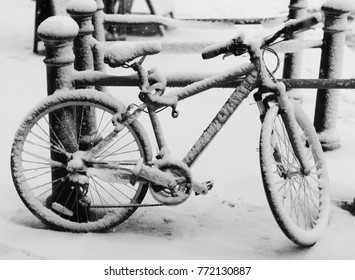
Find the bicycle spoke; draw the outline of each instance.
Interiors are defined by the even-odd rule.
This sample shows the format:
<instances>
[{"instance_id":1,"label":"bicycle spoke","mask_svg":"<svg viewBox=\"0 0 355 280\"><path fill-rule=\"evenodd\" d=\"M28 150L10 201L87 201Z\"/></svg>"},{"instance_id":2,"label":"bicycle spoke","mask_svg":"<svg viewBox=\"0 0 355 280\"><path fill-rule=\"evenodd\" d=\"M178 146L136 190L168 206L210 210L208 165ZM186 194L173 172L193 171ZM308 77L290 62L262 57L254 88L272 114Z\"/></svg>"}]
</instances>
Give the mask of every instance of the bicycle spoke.
<instances>
[{"instance_id":1,"label":"bicycle spoke","mask_svg":"<svg viewBox=\"0 0 355 280\"><path fill-rule=\"evenodd\" d=\"M40 167L24 168L23 171L25 172L36 171L44 169L48 169L52 166L47 166L49 165L41 167ZM61 167L56 167L58 168L54 168L57 169Z\"/></svg>"},{"instance_id":2,"label":"bicycle spoke","mask_svg":"<svg viewBox=\"0 0 355 280\"><path fill-rule=\"evenodd\" d=\"M288 134L284 125L283 121L281 117L280 117L276 120L278 120L279 126L274 125L274 132L276 132L279 137L278 136L279 144L281 146L282 148L282 146L286 148L288 152L294 153L292 148L290 145L288 137ZM280 127L282 131L282 135L279 131L280 130L276 128L279 127ZM283 145L280 144L282 143Z\"/></svg>"},{"instance_id":3,"label":"bicycle spoke","mask_svg":"<svg viewBox=\"0 0 355 280\"><path fill-rule=\"evenodd\" d=\"M99 133L99 129L103 120L104 116L106 112L104 110L102 114L102 120L101 118L100 123L97 127L96 131L96 135L94 139L95 143L98 140L106 129L109 124L111 124L111 118L108 120L107 121L105 125L101 130Z\"/></svg>"},{"instance_id":4,"label":"bicycle spoke","mask_svg":"<svg viewBox=\"0 0 355 280\"><path fill-rule=\"evenodd\" d=\"M106 188L96 180L93 178L92 177L93 182L94 180L98 186L110 197L119 204L125 204L117 199L119 198L114 197L110 192L108 192ZM121 192L119 193L123 194L126 198L130 199L130 198ZM117 188L113 187L113 185L109 183L107 183L115 189L118 190Z\"/></svg>"},{"instance_id":5,"label":"bicycle spoke","mask_svg":"<svg viewBox=\"0 0 355 280\"><path fill-rule=\"evenodd\" d=\"M63 149L62 148L52 144L48 141L44 139L32 131L29 132L36 137L41 140L45 143L49 145L48 147L43 145L41 145L32 141L28 140L26 142L35 146L41 147L45 149L66 155L67 155L67 152Z\"/></svg>"},{"instance_id":6,"label":"bicycle spoke","mask_svg":"<svg viewBox=\"0 0 355 280\"><path fill-rule=\"evenodd\" d=\"M48 117L44 117L44 118L48 125L50 131L54 137L54 138L49 135L45 132L46 134L54 144L59 145L61 147L65 154L67 154L66 148L65 148L63 143L57 135L57 134L52 127L52 126L47 118ZM63 128L63 126L61 122L57 116L55 112L51 112L60 124Z\"/></svg>"},{"instance_id":7,"label":"bicycle spoke","mask_svg":"<svg viewBox=\"0 0 355 280\"><path fill-rule=\"evenodd\" d=\"M83 108L81 108L81 113L80 122L78 135L78 139L81 139L82 133L81 135L82 131L82 127L84 118L84 113L85 109ZM76 108L75 111L77 111L77 106L74 108Z\"/></svg>"},{"instance_id":8,"label":"bicycle spoke","mask_svg":"<svg viewBox=\"0 0 355 280\"><path fill-rule=\"evenodd\" d=\"M125 134L118 139L113 142L112 144L107 147L106 148L106 149L102 151L97 155L96 154L96 158L99 157L103 157L103 156L102 155L112 147L120 141L127 135L128 135L129 131L129 129ZM113 152L110 152L108 156L109 156L113 154ZM106 156L104 157L104 158L108 157ZM124 148L123 146L122 148ZM133 141L134 143L134 140Z\"/></svg>"},{"instance_id":9,"label":"bicycle spoke","mask_svg":"<svg viewBox=\"0 0 355 280\"><path fill-rule=\"evenodd\" d=\"M104 188L99 184L97 180L94 180L92 177L92 179L94 186L93 188L90 188L95 191L100 201L101 205L110 205L107 201L100 193L97 186L98 186L104 190L106 189ZM120 204L118 200L117 202ZM94 201L93 202L94 204Z\"/></svg>"},{"instance_id":10,"label":"bicycle spoke","mask_svg":"<svg viewBox=\"0 0 355 280\"><path fill-rule=\"evenodd\" d=\"M41 156L28 151L23 151L23 152L36 158L45 161L52 166L57 167L65 167L65 165L63 163Z\"/></svg>"},{"instance_id":11,"label":"bicycle spoke","mask_svg":"<svg viewBox=\"0 0 355 280\"><path fill-rule=\"evenodd\" d=\"M54 143L52 144L59 146L61 150L63 150L64 153L66 153L66 152L65 148L63 144L58 137L50 124L48 119L47 118L48 116L43 117L43 118L46 122L48 126L50 131L53 135L55 139L54 139L51 137L50 137L49 133L44 130L39 124L40 123L36 123L36 126L40 128L40 129L48 138L49 139Z\"/></svg>"},{"instance_id":12,"label":"bicycle spoke","mask_svg":"<svg viewBox=\"0 0 355 280\"><path fill-rule=\"evenodd\" d=\"M55 185L57 183L59 183L63 181L64 177L60 178L59 178L55 180L44 183L30 189L32 190L32 191L43 187L48 185L52 185L50 184Z\"/></svg>"},{"instance_id":13,"label":"bicycle spoke","mask_svg":"<svg viewBox=\"0 0 355 280\"><path fill-rule=\"evenodd\" d=\"M113 156L124 155L132 153L136 153L139 152L139 149L133 149L135 150L131 150L122 152L111 153L105 156L100 156L102 157L101 160L102 160L109 157Z\"/></svg>"},{"instance_id":14,"label":"bicycle spoke","mask_svg":"<svg viewBox=\"0 0 355 280\"><path fill-rule=\"evenodd\" d=\"M65 119L66 123L70 129L69 128L70 134L68 135L70 139L72 144L76 145L76 150L80 149L76 139L76 135L73 133L77 130L75 129L77 128L73 127L73 123L67 113L67 110L62 109L63 112L65 116ZM61 122L62 127L64 127L65 128L62 123Z\"/></svg>"},{"instance_id":15,"label":"bicycle spoke","mask_svg":"<svg viewBox=\"0 0 355 280\"><path fill-rule=\"evenodd\" d=\"M109 122L106 123L106 124L100 133L99 132L99 128L100 128L106 112L103 110L102 109L101 117L98 125L97 126L95 135L94 140L95 143L99 138L102 133L107 126L108 126Z\"/></svg>"},{"instance_id":16,"label":"bicycle spoke","mask_svg":"<svg viewBox=\"0 0 355 280\"><path fill-rule=\"evenodd\" d=\"M102 160L110 156L124 154L122 153L117 153L119 152L130 145L136 142L134 141L136 140L132 140L132 141L125 145L119 148L105 156L101 156Z\"/></svg>"},{"instance_id":17,"label":"bicycle spoke","mask_svg":"<svg viewBox=\"0 0 355 280\"><path fill-rule=\"evenodd\" d=\"M75 145L76 150L78 150L79 147L77 141L74 139L76 138L74 134L73 135L73 131L77 131L76 130L73 126L72 122L70 122L70 119L68 115L67 114L66 109L65 111L63 107L61 110L62 112L62 116L64 113L65 117L65 121L68 126L65 126L61 120L59 118L55 112L52 112L53 116L54 116L58 123L65 131L69 132L68 137L71 142L71 143ZM51 130L54 132L54 131L52 128ZM55 137L59 139L56 135ZM69 130L68 128L69 126ZM51 128L51 125L50 126Z\"/></svg>"}]
</instances>

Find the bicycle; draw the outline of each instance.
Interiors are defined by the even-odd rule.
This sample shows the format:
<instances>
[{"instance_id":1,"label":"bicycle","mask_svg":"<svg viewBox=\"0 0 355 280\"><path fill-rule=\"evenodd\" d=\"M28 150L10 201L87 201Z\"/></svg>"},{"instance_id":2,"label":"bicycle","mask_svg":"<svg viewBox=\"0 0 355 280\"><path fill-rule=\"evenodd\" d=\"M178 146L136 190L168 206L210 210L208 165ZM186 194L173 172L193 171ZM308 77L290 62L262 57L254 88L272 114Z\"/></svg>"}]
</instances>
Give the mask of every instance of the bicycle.
<instances>
[{"instance_id":1,"label":"bicycle","mask_svg":"<svg viewBox=\"0 0 355 280\"><path fill-rule=\"evenodd\" d=\"M140 91L138 95L143 104L125 106L110 95L93 89L60 90L42 101L24 119L15 135L11 156L11 167L14 184L23 202L35 216L55 229L76 232L100 232L110 230L129 218L138 207L169 205L178 205L186 201L192 193L206 195L213 185L212 181L202 183L194 181L190 168L241 103L253 91L255 100L259 108L262 125L260 136L260 162L262 179L270 208L279 226L289 239L300 246L312 246L317 241L327 225L330 213L329 179L323 154L316 132L299 104L288 98L284 84L278 81L266 66L262 56L267 50L272 52L272 47L294 33L307 30L321 20L320 15L310 15L303 19L291 21L274 34L262 39L248 42L241 34L227 42L207 47L202 55L205 59L224 54L237 56L248 53L250 62L165 94L166 81L163 75L145 70L142 65L146 55L160 53L160 43L154 42L134 47L128 52L123 52L118 44L112 44L105 50L105 62L112 67L133 68L138 74ZM171 158L157 113L164 108L172 107L172 117L178 117L177 102L216 86L241 77L241 82L182 161ZM149 138L137 119L143 111L149 114L159 150L154 160ZM153 204L141 204L148 190L159 203Z\"/></svg>"}]
</instances>

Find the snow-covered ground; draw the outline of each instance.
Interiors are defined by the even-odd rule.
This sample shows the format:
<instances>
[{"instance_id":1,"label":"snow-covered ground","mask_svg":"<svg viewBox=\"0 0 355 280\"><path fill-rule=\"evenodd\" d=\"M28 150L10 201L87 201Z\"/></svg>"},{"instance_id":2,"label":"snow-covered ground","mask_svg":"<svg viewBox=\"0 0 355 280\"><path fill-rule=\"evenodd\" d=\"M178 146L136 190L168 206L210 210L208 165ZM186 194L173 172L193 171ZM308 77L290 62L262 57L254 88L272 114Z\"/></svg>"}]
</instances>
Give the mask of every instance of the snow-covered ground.
<instances>
[{"instance_id":1,"label":"snow-covered ground","mask_svg":"<svg viewBox=\"0 0 355 280\"><path fill-rule=\"evenodd\" d=\"M339 200L352 201L355 196L355 90L342 91L338 125L342 136L341 149L326 154L332 188L332 214L329 226L319 242L311 248L299 249L285 237L274 220L268 207L261 180L257 150L260 126L256 108L251 97L244 103L193 168L194 176L200 180L214 179L215 187L207 196L192 197L185 203L176 207L143 208L138 210L131 218L112 232L103 234L76 234L53 231L47 228L28 211L18 196L12 183L9 162L12 139L19 123L25 114L35 104L46 96L46 78L43 57L32 53L34 14L35 2L28 0L0 0L0 20L1 36L0 47L1 91L2 95L0 125L1 129L0 174L0 259L112 259L119 260L178 259L182 260L223 259L255 259L355 259L355 217L335 205ZM181 158L201 132L232 90L210 90L204 95L179 103L180 117L172 120L168 111L161 114L167 140L175 157ZM271 1L250 0L247 7L245 1L221 0L176 0L177 16L216 17L241 16L268 16L287 12L288 0ZM166 71L203 70L219 71L231 65L234 59L204 61L196 54L164 54L147 59L146 67L157 65ZM171 29L163 40L226 40L237 32L236 26L221 30L191 30ZM307 78L316 77L319 63L319 51L314 50L305 52L303 76ZM353 65L355 60L355 50L346 47L343 71L343 77L355 77ZM135 89L114 89L111 94L128 104L138 99ZM304 104L309 116L313 118L315 91L304 92ZM308 0L313 7L319 7L321 1ZM248 32L260 32L260 27L253 26ZM314 32L314 36L320 36L319 32ZM147 201L152 200L147 194Z\"/></svg>"}]
</instances>

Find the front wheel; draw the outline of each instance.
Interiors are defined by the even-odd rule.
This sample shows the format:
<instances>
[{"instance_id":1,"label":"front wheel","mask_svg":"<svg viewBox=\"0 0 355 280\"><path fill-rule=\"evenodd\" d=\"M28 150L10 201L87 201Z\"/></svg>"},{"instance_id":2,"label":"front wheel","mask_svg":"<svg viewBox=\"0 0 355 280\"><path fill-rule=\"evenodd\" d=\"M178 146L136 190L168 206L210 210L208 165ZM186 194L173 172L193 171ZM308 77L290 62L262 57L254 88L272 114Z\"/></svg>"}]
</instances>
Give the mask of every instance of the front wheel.
<instances>
[{"instance_id":1,"label":"front wheel","mask_svg":"<svg viewBox=\"0 0 355 280\"><path fill-rule=\"evenodd\" d=\"M329 188L328 175L322 149L317 135L314 128L299 105L295 103L295 115L297 127L291 129L297 131L301 137L307 158L312 167L311 172L305 175L299 161L294 152L287 132L286 125L283 121L279 107L277 105L270 108L265 117L262 127L260 139L260 161L262 178L268 202L274 216L278 224L286 236L295 243L301 246L311 246L315 244L328 224L330 212L330 193Z\"/></svg>"},{"instance_id":2,"label":"front wheel","mask_svg":"<svg viewBox=\"0 0 355 280\"><path fill-rule=\"evenodd\" d=\"M147 183L121 182L109 182L94 176L87 177L84 170L76 172L70 172L69 163L74 163L71 156L91 149L114 130L111 120L113 115L117 112L124 112L125 108L122 104L107 94L98 92L94 90L73 90L75 91L59 92L47 98L33 109L25 118L16 133L12 147L11 160L11 168L14 184L22 200L32 213L45 223L57 229L75 232L90 232L105 231L125 221L136 209L138 204L143 200L148 188ZM134 121L112 138L110 144L93 158L93 162L104 163L121 163L126 164L126 168L134 168L133 163L142 157L145 162L152 160L149 141L143 128L138 122ZM72 169L79 168L73 165Z\"/></svg>"}]
</instances>

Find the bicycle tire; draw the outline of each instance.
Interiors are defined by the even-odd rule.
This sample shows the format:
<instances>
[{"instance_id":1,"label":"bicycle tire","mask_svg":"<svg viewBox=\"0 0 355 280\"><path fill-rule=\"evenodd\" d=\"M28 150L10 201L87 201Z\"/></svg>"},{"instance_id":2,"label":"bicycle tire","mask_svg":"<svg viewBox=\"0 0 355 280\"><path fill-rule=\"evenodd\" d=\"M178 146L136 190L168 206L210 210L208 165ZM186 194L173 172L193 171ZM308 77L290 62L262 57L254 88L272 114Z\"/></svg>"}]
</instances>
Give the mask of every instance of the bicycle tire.
<instances>
[{"instance_id":1,"label":"bicycle tire","mask_svg":"<svg viewBox=\"0 0 355 280\"><path fill-rule=\"evenodd\" d=\"M55 93L48 97L29 112L20 125L15 135L12 147L11 158L11 169L13 181L19 196L30 211L43 222L54 229L75 232L99 232L106 231L118 225L130 217L137 208L137 204L141 203L148 189L148 183L129 184L109 183L95 177L90 177L88 185L81 183L69 186L64 175L65 161L53 160L53 154L65 158L65 149L75 147L74 152L90 144L92 146L102 137L114 130L114 126L110 125L113 113L126 111L124 105L106 93L102 93L95 90L82 89ZM145 131L138 121L134 121L116 136L108 148L97 156L107 160L136 159L140 157L146 162L151 160L152 156L150 143ZM87 142L89 134L85 135L81 130L87 129L87 125L90 121L95 123L95 128ZM122 204L135 204L135 206L123 208L117 208ZM66 121L75 115L77 123ZM58 126L61 130L62 136L58 141ZM89 113L93 117L89 120ZM68 140L67 146L63 145ZM83 186L89 187L85 190Z\"/></svg>"},{"instance_id":2,"label":"bicycle tire","mask_svg":"<svg viewBox=\"0 0 355 280\"><path fill-rule=\"evenodd\" d=\"M295 102L295 117L298 124L298 130L301 135L304 142L304 148L307 149L307 158L311 161L313 168L310 174L306 176L300 170L299 162L294 153L278 106L276 105L270 108L266 114L261 130L260 141L260 162L262 178L267 199L273 215L281 229L288 238L299 246L308 247L314 245L320 237L328 224L330 213L330 195L328 174L321 146L317 135L314 128L301 108L302 107Z\"/></svg>"}]
</instances>

